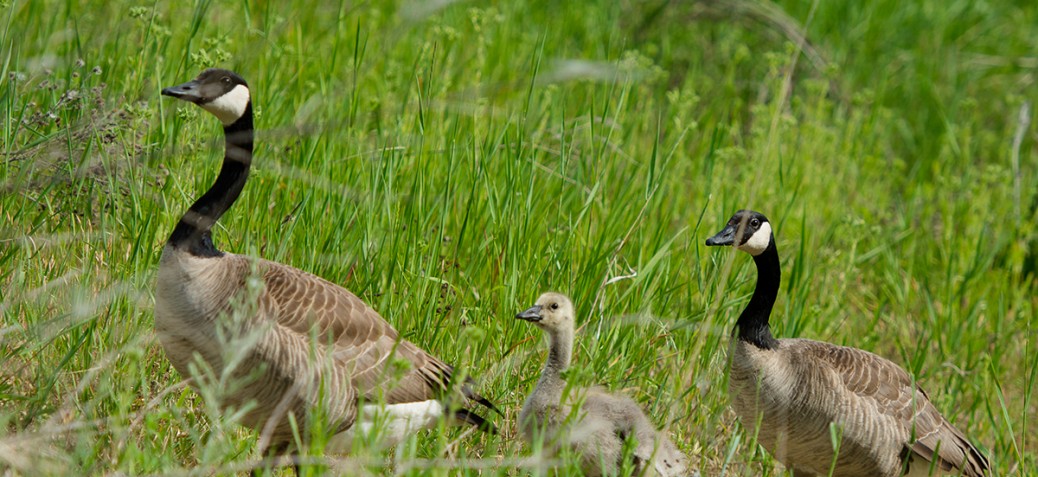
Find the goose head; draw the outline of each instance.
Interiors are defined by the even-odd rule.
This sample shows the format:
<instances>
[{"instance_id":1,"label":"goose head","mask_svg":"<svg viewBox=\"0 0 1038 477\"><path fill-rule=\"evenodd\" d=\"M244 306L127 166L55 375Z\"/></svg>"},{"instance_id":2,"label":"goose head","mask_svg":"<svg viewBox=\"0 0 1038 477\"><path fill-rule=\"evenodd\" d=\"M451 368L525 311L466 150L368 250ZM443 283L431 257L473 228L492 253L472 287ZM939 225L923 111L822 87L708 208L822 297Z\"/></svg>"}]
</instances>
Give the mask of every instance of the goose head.
<instances>
[{"instance_id":1,"label":"goose head","mask_svg":"<svg viewBox=\"0 0 1038 477\"><path fill-rule=\"evenodd\" d=\"M574 320L574 308L570 299L560 293L549 292L541 295L533 306L517 314L516 318L533 323L542 329L551 331L567 328L572 328Z\"/></svg>"},{"instance_id":2,"label":"goose head","mask_svg":"<svg viewBox=\"0 0 1038 477\"><path fill-rule=\"evenodd\" d=\"M771 244L774 239L770 223L764 215L758 212L749 210L740 210L734 214L721 231L706 240L706 246L732 246L753 256L757 256L763 253Z\"/></svg>"},{"instance_id":3,"label":"goose head","mask_svg":"<svg viewBox=\"0 0 1038 477\"><path fill-rule=\"evenodd\" d=\"M197 78L185 83L162 89L161 94L197 104L201 107L215 116L226 126L233 124L245 114L251 99L248 85L242 77L231 71L225 69L212 68L204 70Z\"/></svg>"}]
</instances>

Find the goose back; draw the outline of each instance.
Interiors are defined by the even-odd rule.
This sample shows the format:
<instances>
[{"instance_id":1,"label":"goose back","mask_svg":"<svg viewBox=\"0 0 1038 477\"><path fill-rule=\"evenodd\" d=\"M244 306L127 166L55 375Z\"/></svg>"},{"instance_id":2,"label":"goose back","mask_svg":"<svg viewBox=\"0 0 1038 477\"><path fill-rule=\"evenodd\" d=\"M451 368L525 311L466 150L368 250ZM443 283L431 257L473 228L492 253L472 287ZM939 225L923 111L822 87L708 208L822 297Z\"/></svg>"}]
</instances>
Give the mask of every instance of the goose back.
<instances>
[{"instance_id":1,"label":"goose back","mask_svg":"<svg viewBox=\"0 0 1038 477\"><path fill-rule=\"evenodd\" d=\"M227 396L224 406L240 406L253 399L256 405L242 419L242 424L259 429L274 424L273 441L291 437L288 414L294 414L299 422L316 406L320 406L333 427L342 430L351 426L356 418L357 398L391 405L438 399L448 389L452 368L404 339L356 295L319 277L279 263L227 253L214 257L198 257L166 246L160 264L156 300L155 328L168 358L181 375L192 376L190 367L196 353L214 370L223 371L229 349L241 349L233 376L244 386ZM409 370L393 370L394 361L406 361Z\"/></svg>"},{"instance_id":2,"label":"goose back","mask_svg":"<svg viewBox=\"0 0 1038 477\"><path fill-rule=\"evenodd\" d=\"M746 341L736 340L732 345L732 359L729 385L733 408L744 423L755 423L760 415L758 440L781 461L799 472L828 475L833 459L832 432L839 432L841 437L834 475L846 476L901 476L914 460L926 467L935 459L937 468L944 472L962 468L964 476L981 476L988 463L982 454L938 412L926 394L902 368L890 361L863 350L803 339L780 339L775 349L762 349ZM838 429L831 430L830 423L837 423Z\"/></svg>"},{"instance_id":3,"label":"goose back","mask_svg":"<svg viewBox=\"0 0 1038 477\"><path fill-rule=\"evenodd\" d=\"M262 276L264 264L233 254L201 258L167 248L163 254L156 293L155 327L166 356L182 376L195 376L191 368L197 356L218 376L231 366L230 378L220 404L224 409L251 406L241 417L241 424L267 432L273 442L286 442L292 439L291 416L306 429L311 410L320 405L328 422L336 429L350 428L356 419L356 391L345 368L312 358L325 351L309 342L308 337L278 324L278 304L261 284L250 298L246 285L251 277Z\"/></svg>"}]
</instances>

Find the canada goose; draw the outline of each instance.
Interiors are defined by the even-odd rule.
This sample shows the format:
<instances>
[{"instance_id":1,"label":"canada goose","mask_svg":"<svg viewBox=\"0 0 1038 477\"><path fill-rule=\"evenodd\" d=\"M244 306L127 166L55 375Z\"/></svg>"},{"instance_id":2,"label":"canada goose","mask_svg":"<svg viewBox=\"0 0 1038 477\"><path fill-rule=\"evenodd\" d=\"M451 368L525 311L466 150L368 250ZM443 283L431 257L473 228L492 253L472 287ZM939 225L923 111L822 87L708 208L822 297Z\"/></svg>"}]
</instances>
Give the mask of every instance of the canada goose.
<instances>
[{"instance_id":1,"label":"canada goose","mask_svg":"<svg viewBox=\"0 0 1038 477\"><path fill-rule=\"evenodd\" d=\"M834 452L833 433L842 434L832 475L893 477L903 475L929 475L931 465L939 475L986 476L988 459L939 413L923 390L905 370L888 360L863 350L804 339L775 339L770 332L769 318L780 287L780 263L771 226L764 214L740 209L721 231L705 241L708 246L730 245L753 256L759 275L751 300L739 317L733 333L729 390L735 412L747 427L758 425L758 441L797 475L830 475Z\"/></svg>"},{"instance_id":2,"label":"canada goose","mask_svg":"<svg viewBox=\"0 0 1038 477\"><path fill-rule=\"evenodd\" d=\"M534 323L548 335L550 342L548 358L536 387L526 400L519 416L519 424L524 440L533 444L538 438L561 445L569 445L581 459L582 469L587 476L616 475L621 465L623 443L630 436L638 442L634 452L635 466L639 475L649 468L655 474L665 477L687 475L687 457L662 433L657 430L633 400L626 396L610 394L602 388L572 389L565 393L567 386L561 374L570 366L574 333L574 309L570 300L564 295L549 292L540 296L534 306L516 315L516 318ZM581 406L574 414L573 405ZM567 416L573 416L568 423Z\"/></svg>"},{"instance_id":3,"label":"canada goose","mask_svg":"<svg viewBox=\"0 0 1038 477\"><path fill-rule=\"evenodd\" d=\"M453 368L400 336L395 329L359 298L342 287L311 274L280 263L219 251L212 241L211 228L237 199L247 180L253 152L253 113L249 87L239 75L225 69L207 69L191 82L163 89L161 94L194 103L217 117L223 123L226 148L222 168L214 183L177 223L163 249L157 278L155 320L157 334L169 360L182 376L191 376L190 367L198 357L217 373L225 369L228 341L219 336L250 337L230 343L244 346L233 375L244 382L221 406L241 409L241 423L266 435L272 453L287 452L293 441L293 421L306 432L313 409L321 409L321 420L334 434L327 447L336 453L348 450L354 430L378 425L386 444L392 445L409 434L434 425L445 416L492 431L493 427L468 408L452 409L449 403ZM472 391L467 383L459 383L462 404L474 401L500 413L486 398Z\"/></svg>"}]
</instances>

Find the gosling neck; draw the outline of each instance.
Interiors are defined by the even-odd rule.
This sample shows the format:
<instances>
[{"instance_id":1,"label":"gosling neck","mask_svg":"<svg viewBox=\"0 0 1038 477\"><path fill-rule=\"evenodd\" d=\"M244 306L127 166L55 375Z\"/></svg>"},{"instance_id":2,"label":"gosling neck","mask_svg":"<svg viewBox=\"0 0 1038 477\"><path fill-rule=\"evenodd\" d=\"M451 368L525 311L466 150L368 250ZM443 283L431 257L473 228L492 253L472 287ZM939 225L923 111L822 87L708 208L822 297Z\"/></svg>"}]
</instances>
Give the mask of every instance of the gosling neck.
<instances>
[{"instance_id":1,"label":"gosling neck","mask_svg":"<svg viewBox=\"0 0 1038 477\"><path fill-rule=\"evenodd\" d=\"M561 374L568 369L571 363L574 331L572 325L546 331L549 339L549 351L547 360L538 383L538 388L553 388L560 396L565 384Z\"/></svg>"}]
</instances>

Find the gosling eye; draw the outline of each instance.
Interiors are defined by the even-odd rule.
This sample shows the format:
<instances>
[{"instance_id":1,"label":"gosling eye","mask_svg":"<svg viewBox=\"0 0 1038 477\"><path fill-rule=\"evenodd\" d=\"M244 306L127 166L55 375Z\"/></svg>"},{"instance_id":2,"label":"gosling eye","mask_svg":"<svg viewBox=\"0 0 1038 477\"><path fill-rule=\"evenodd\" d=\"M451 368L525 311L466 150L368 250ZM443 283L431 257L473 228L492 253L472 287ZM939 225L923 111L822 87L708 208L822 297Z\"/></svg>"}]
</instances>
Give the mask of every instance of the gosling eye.
<instances>
[{"instance_id":1,"label":"gosling eye","mask_svg":"<svg viewBox=\"0 0 1038 477\"><path fill-rule=\"evenodd\" d=\"M553 303L550 305L550 309L555 310L557 310L559 307L558 303Z\"/></svg>"}]
</instances>

